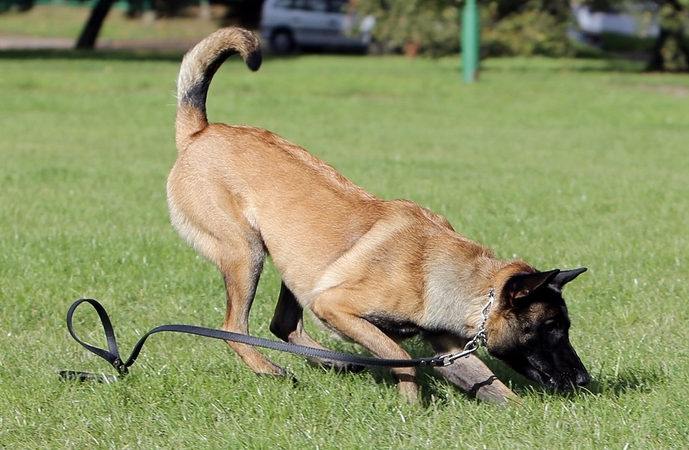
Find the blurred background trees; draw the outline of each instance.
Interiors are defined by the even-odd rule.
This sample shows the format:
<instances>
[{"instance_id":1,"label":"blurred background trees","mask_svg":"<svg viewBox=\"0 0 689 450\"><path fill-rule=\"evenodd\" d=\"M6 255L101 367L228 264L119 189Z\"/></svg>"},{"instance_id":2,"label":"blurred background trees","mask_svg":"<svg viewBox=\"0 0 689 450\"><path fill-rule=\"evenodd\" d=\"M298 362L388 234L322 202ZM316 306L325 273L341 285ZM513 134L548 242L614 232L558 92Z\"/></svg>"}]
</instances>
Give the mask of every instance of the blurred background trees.
<instances>
[{"instance_id":1,"label":"blurred background trees","mask_svg":"<svg viewBox=\"0 0 689 450\"><path fill-rule=\"evenodd\" d=\"M689 71L689 0L477 0L480 12L481 44L481 57L495 56L536 55L549 57L602 56L624 52L646 60L648 71ZM356 10L359 16L372 15L377 19L373 34L379 49L383 51L404 52L410 57L418 55L436 57L460 53L461 13L465 0L349 0L346 10ZM221 5L227 12L218 25L235 24L257 29L260 23L262 0L98 0L69 0L72 4L80 1L91 6L91 15L83 28L77 44L77 48L93 48L101 26L112 6L125 4L126 16L136 20L142 17L168 17L188 13L191 7L197 13L212 3L215 8ZM635 35L605 32L593 32L582 28L579 15L584 14L593 19L596 14L607 13L610 18L623 11L644 27L646 31ZM18 11L30 10L35 2L50 3L51 0L0 0L0 12L12 8Z\"/></svg>"},{"instance_id":2,"label":"blurred background trees","mask_svg":"<svg viewBox=\"0 0 689 450\"><path fill-rule=\"evenodd\" d=\"M651 58L647 67L647 71L664 71L668 70L679 71L689 71L689 42L688 38L689 24L689 0L655 0L659 6L658 17L659 33L652 50Z\"/></svg>"},{"instance_id":3,"label":"blurred background trees","mask_svg":"<svg viewBox=\"0 0 689 450\"><path fill-rule=\"evenodd\" d=\"M553 57L595 55L602 43L611 42L612 50L621 50L625 47L652 53L647 70L689 70L689 46L687 29L689 25L689 0L478 0L481 17L481 56L539 55ZM404 49L408 55L422 54L440 56L461 51L459 41L460 13L464 0L356 0L358 11L362 14L372 14L377 20L374 35L376 39L394 48ZM659 30L655 38L639 38L635 43L633 37L608 35L594 36L573 32L576 28L574 9L583 7L592 12L615 12L626 11L642 20L657 20Z\"/></svg>"},{"instance_id":4,"label":"blurred background trees","mask_svg":"<svg viewBox=\"0 0 689 450\"><path fill-rule=\"evenodd\" d=\"M478 0L481 17L481 41L482 53L487 56L524 55L566 56L574 54L567 38L567 29L571 21L569 0ZM397 48L415 49L423 54L438 56L460 52L459 32L461 10L465 1L451 0L410 0L406 1L384 0L357 0L357 9L362 14L370 14L378 19L373 33L377 39Z\"/></svg>"}]
</instances>

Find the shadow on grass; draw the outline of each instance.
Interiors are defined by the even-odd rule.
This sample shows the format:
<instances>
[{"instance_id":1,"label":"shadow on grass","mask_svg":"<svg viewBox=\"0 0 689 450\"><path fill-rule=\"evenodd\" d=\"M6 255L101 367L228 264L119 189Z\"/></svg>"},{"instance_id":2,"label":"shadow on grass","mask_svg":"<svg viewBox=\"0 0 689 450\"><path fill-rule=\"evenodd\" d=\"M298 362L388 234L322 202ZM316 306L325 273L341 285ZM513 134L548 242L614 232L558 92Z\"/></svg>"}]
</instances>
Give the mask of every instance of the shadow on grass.
<instances>
[{"instance_id":1,"label":"shadow on grass","mask_svg":"<svg viewBox=\"0 0 689 450\"><path fill-rule=\"evenodd\" d=\"M51 49L10 49L6 50L0 50L0 60L80 60L113 61L127 61L136 62L147 61L180 62L187 50L171 49L119 49L97 50ZM263 54L264 61L282 59L294 59L302 56L301 54L285 55Z\"/></svg>"},{"instance_id":2,"label":"shadow on grass","mask_svg":"<svg viewBox=\"0 0 689 450\"><path fill-rule=\"evenodd\" d=\"M12 49L8 50L0 50L0 59L27 60L100 60L131 61L135 62L142 61L172 61L176 62L181 61L184 51L178 50L109 50L102 51L100 50L93 51L65 49Z\"/></svg>"},{"instance_id":3,"label":"shadow on grass","mask_svg":"<svg viewBox=\"0 0 689 450\"><path fill-rule=\"evenodd\" d=\"M629 392L651 392L657 386L666 382L668 378L666 374L659 368L631 368L621 370L615 377L598 380L593 380L586 390L593 394L611 395L616 397Z\"/></svg>"},{"instance_id":4,"label":"shadow on grass","mask_svg":"<svg viewBox=\"0 0 689 450\"><path fill-rule=\"evenodd\" d=\"M605 374L600 374L598 378L594 377L589 385L569 391L554 391L528 379L513 370L500 361L488 355L483 351L479 357L496 376L500 380L514 391L520 397L530 394L534 394L545 397L574 398L592 395L598 395L615 398L631 392L647 393L653 391L655 387L666 382L668 377L660 367L628 368L620 369L615 375ZM439 390L444 386L462 393L469 399L475 400L475 396L463 392L443 377L429 369L419 369L419 382L422 388L423 402L427 405L431 403ZM377 370L373 376L377 383L394 384L395 380L387 371ZM428 356L428 349L421 345L415 345L413 349L408 349L413 357Z\"/></svg>"},{"instance_id":5,"label":"shadow on grass","mask_svg":"<svg viewBox=\"0 0 689 450\"><path fill-rule=\"evenodd\" d=\"M577 59L557 59L516 57L514 58L494 58L483 61L481 65L481 72L605 72L642 73L646 63L642 61L619 58ZM61 49L9 49L0 51L0 59L15 60L93 60L116 61L159 61L180 62L186 50L174 49L111 49L89 50ZM302 56L323 54L316 52L309 52L281 55L266 52L263 56L265 61L284 59L296 59ZM344 53L349 56L358 54ZM372 59L376 56L367 56Z\"/></svg>"},{"instance_id":6,"label":"shadow on grass","mask_svg":"<svg viewBox=\"0 0 689 450\"><path fill-rule=\"evenodd\" d=\"M647 63L642 60L616 57L594 58L577 58L565 59L534 57L535 58L517 57L513 58L499 58L485 61L481 68L481 72L527 72L588 73L592 72L629 73L643 73Z\"/></svg>"},{"instance_id":7,"label":"shadow on grass","mask_svg":"<svg viewBox=\"0 0 689 450\"><path fill-rule=\"evenodd\" d=\"M633 368L623 369L613 376L602 374L597 378L593 376L589 385L566 392L551 390L520 375L496 359L489 357L482 357L483 361L496 375L502 381L513 389L516 394L521 396L528 393L536 393L540 395L572 398L589 395L600 395L617 397L630 392L651 392L656 386L665 382L667 377L660 368Z\"/></svg>"}]
</instances>

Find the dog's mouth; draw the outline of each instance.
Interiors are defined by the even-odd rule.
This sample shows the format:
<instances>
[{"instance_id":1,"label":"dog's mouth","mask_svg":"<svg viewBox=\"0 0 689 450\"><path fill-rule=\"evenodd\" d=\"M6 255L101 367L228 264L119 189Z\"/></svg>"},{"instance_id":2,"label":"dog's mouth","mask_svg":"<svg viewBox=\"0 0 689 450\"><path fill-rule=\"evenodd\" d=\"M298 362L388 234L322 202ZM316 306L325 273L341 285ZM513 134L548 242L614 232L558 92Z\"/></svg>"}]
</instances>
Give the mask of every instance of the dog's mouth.
<instances>
[{"instance_id":1,"label":"dog's mouth","mask_svg":"<svg viewBox=\"0 0 689 450\"><path fill-rule=\"evenodd\" d=\"M564 372L554 375L542 370L531 368L526 375L533 380L552 390L567 392L574 390L577 386L586 386L590 381L590 377L586 371L581 372L577 371L573 373L568 372Z\"/></svg>"},{"instance_id":2,"label":"dog's mouth","mask_svg":"<svg viewBox=\"0 0 689 450\"><path fill-rule=\"evenodd\" d=\"M527 370L525 375L532 380L537 382L549 389L554 390L558 389L559 384L553 376L548 373L544 371L539 370L532 367Z\"/></svg>"},{"instance_id":3,"label":"dog's mouth","mask_svg":"<svg viewBox=\"0 0 689 450\"><path fill-rule=\"evenodd\" d=\"M545 379L545 381L541 383L549 389L554 390L567 391L571 391L573 388L572 384L568 382L565 383L559 382L553 377L547 374L542 375Z\"/></svg>"}]
</instances>

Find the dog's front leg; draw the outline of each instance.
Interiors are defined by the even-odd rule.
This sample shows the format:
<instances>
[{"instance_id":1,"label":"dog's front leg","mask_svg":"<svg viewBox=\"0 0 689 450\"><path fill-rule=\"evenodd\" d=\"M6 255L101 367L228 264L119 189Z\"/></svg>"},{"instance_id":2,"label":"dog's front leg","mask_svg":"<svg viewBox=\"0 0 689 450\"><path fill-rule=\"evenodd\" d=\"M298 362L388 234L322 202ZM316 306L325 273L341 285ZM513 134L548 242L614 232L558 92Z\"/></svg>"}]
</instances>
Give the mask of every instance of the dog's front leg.
<instances>
[{"instance_id":1,"label":"dog's front leg","mask_svg":"<svg viewBox=\"0 0 689 450\"><path fill-rule=\"evenodd\" d=\"M475 354L471 354L466 357L457 359L452 365L433 368L436 372L440 374L463 391L480 399L491 403L504 404L510 401L520 402L519 397L500 381ZM463 349L462 341L454 335L445 334L428 337L437 355L442 355L454 353L460 353Z\"/></svg>"},{"instance_id":2,"label":"dog's front leg","mask_svg":"<svg viewBox=\"0 0 689 450\"><path fill-rule=\"evenodd\" d=\"M284 341L295 344L313 347L322 348L303 328L303 309L296 299L294 295L283 282L280 291L275 311L270 325L270 329L273 334Z\"/></svg>"},{"instance_id":3,"label":"dog's front leg","mask_svg":"<svg viewBox=\"0 0 689 450\"><path fill-rule=\"evenodd\" d=\"M375 356L380 358L401 359L410 359L410 355L394 341L373 324L361 317L356 305L366 304L358 299L350 291L331 289L318 295L310 307L317 317L329 326L361 345L368 350ZM398 382L398 390L410 403L418 401L419 390L416 378L416 372L414 368L394 368L390 370Z\"/></svg>"},{"instance_id":4,"label":"dog's front leg","mask_svg":"<svg viewBox=\"0 0 689 450\"><path fill-rule=\"evenodd\" d=\"M476 356L472 354L468 356L457 360L451 365L443 367L437 367L433 369L446 378L452 383L464 391L480 399L491 403L504 404L511 401L520 402L519 397L515 394L497 378L487 366Z\"/></svg>"}]
</instances>

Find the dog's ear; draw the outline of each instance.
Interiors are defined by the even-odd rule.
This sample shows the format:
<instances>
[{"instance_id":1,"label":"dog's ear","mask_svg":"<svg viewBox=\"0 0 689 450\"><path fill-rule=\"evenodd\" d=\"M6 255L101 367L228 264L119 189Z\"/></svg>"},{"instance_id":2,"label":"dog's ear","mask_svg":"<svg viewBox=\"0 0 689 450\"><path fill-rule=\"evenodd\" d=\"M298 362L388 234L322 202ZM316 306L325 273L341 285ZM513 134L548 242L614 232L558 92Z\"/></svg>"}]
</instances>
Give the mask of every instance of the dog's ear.
<instances>
[{"instance_id":1,"label":"dog's ear","mask_svg":"<svg viewBox=\"0 0 689 450\"><path fill-rule=\"evenodd\" d=\"M564 285L572 281L579 275L587 270L587 268L582 268L564 271L560 271L556 276L549 281L549 286L553 288L559 292L561 292Z\"/></svg>"},{"instance_id":2,"label":"dog's ear","mask_svg":"<svg viewBox=\"0 0 689 450\"><path fill-rule=\"evenodd\" d=\"M521 300L540 287L545 285L549 285L560 273L559 268L551 271L543 272L527 273L517 274L510 277L503 288L502 294L507 303L507 307L513 307L520 306Z\"/></svg>"}]
</instances>

